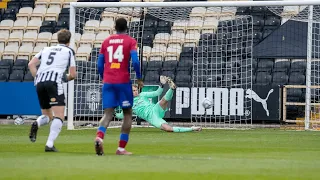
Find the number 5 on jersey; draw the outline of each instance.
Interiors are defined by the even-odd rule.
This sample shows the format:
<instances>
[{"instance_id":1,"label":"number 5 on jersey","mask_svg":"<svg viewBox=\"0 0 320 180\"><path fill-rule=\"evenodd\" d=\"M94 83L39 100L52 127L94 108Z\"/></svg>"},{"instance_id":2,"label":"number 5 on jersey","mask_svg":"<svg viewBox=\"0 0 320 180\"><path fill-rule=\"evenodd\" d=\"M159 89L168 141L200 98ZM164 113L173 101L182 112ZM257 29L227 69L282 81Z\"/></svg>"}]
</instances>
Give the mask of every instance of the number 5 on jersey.
<instances>
[{"instance_id":1,"label":"number 5 on jersey","mask_svg":"<svg viewBox=\"0 0 320 180\"><path fill-rule=\"evenodd\" d=\"M119 45L115 51L114 53L113 49L114 51L114 47L113 46L109 46L107 49L109 56L109 63L111 63L111 64L110 68L113 69L118 69L120 68L120 64L123 60L124 59L123 50L123 45ZM112 61L117 59L118 63Z\"/></svg>"}]
</instances>

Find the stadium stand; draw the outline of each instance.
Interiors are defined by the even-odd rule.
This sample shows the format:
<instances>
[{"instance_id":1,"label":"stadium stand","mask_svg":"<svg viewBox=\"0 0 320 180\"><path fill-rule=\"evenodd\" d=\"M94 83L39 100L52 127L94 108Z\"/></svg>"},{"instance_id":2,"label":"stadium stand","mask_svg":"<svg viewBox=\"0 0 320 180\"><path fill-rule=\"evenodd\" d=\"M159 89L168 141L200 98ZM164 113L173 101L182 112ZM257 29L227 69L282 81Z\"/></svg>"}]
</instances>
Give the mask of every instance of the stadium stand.
<instances>
[{"instance_id":1,"label":"stadium stand","mask_svg":"<svg viewBox=\"0 0 320 180\"><path fill-rule=\"evenodd\" d=\"M228 44L227 39L231 37L231 43L240 36L235 32L227 33L219 37L212 31L218 31L224 26L222 21L231 19L236 15L252 15L253 21L253 44L257 45L288 20L272 14L266 7L217 8L205 8L198 7L186 10L185 14L190 16L190 21L180 22L169 22L149 16L145 16L144 29L142 40L143 73L146 84L155 82L161 74L172 77L176 81L178 86L189 86L191 82L193 61L211 62L212 67L234 67L241 68L241 62L246 57L242 56L231 57L237 59L236 64L232 59L205 57L192 59L194 54L211 51L215 53L216 57L220 55L222 44ZM76 0L21 0L8 2L7 7L1 15L0 30L0 82L9 82L32 81L32 77L26 65L32 56L44 47L57 44L56 32L64 28L69 29L69 3ZM113 24L117 12L133 12L136 10L125 8L108 8L101 12L101 16L86 17L91 13L84 15L86 22L82 24L77 24L77 29L82 29L76 35L76 53L77 63L86 68L78 69L79 78L76 82L99 81L94 64L97 57L91 57L90 54L98 54L99 48L104 38L113 32ZM267 85L304 84L306 61L302 59L293 59L262 58L253 60L253 83L261 85ZM213 78L222 83L224 79L232 78L236 75L229 72L210 72L204 72L199 83L209 87L219 85L209 83ZM246 52L246 48L251 42L238 45L233 43L222 51L241 52ZM301 89L289 90L289 99L303 98ZM140 25L139 18L132 18L126 15L121 16L128 18L131 29ZM283 14L291 14L298 13L297 9L283 9ZM92 1L88 0L85 2L117 2L117 0L106 0ZM215 42L216 46L205 47L201 45ZM237 25L241 21L233 20L232 24Z\"/></svg>"}]
</instances>

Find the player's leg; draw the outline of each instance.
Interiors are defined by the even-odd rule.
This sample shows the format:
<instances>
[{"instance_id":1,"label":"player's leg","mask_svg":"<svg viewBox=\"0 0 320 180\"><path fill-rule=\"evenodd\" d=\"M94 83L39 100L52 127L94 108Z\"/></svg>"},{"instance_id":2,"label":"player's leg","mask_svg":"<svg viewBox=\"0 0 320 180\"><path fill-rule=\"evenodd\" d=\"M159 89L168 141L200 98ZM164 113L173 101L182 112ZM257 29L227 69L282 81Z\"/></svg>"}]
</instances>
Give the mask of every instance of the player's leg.
<instances>
[{"instance_id":1,"label":"player's leg","mask_svg":"<svg viewBox=\"0 0 320 180\"><path fill-rule=\"evenodd\" d=\"M102 100L104 112L104 114L99 123L99 126L96 135L95 142L95 146L96 154L98 155L102 155L104 154L103 147L103 141L107 128L108 127L110 122L112 121L113 117L114 108L118 106L117 100L116 97L116 92L112 84L104 84L102 88Z\"/></svg>"},{"instance_id":2,"label":"player's leg","mask_svg":"<svg viewBox=\"0 0 320 180\"><path fill-rule=\"evenodd\" d=\"M63 125L63 122L65 118L65 97L63 93L63 88L62 84L58 84L54 82L46 82L46 90L50 100L49 104L50 104L54 115L50 128L49 136L48 137L45 148L45 152L55 152L59 151L55 148L54 144L55 139L56 140L60 133Z\"/></svg>"},{"instance_id":3,"label":"player's leg","mask_svg":"<svg viewBox=\"0 0 320 180\"><path fill-rule=\"evenodd\" d=\"M124 116L122 123L121 131L118 148L116 152L117 155L131 155L132 153L125 150L125 148L128 142L131 129L132 125L132 112L133 100L132 85L133 84L130 83L126 84L120 84L118 85L119 99L119 103L121 108L122 108Z\"/></svg>"},{"instance_id":4,"label":"player's leg","mask_svg":"<svg viewBox=\"0 0 320 180\"><path fill-rule=\"evenodd\" d=\"M161 106L163 110L167 110L168 109L169 101L171 101L173 97L174 89L176 89L176 85L175 84L172 80L171 78L167 78L167 82L168 82L170 88L166 93L163 98L159 101L159 105Z\"/></svg>"},{"instance_id":5,"label":"player's leg","mask_svg":"<svg viewBox=\"0 0 320 180\"><path fill-rule=\"evenodd\" d=\"M49 97L46 92L44 85L41 83L37 85L36 89L41 109L42 115L37 118L37 120L32 123L30 131L29 136L31 142L35 142L36 140L38 129L41 126L43 126L49 123L49 122L53 117L51 109L51 105L49 103Z\"/></svg>"}]
</instances>

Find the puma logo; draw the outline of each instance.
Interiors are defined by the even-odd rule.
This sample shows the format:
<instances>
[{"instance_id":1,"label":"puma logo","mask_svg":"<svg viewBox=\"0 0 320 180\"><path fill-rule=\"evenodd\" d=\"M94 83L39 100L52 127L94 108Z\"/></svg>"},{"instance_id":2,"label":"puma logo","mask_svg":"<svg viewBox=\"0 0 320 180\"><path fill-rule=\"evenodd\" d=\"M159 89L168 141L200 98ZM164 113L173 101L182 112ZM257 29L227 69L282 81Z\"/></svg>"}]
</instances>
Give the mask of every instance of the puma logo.
<instances>
[{"instance_id":1,"label":"puma logo","mask_svg":"<svg viewBox=\"0 0 320 180\"><path fill-rule=\"evenodd\" d=\"M253 90L249 89L247 89L246 94L246 96L245 97L250 99L254 99L253 100L262 104L262 106L266 112L266 115L269 116L269 111L267 105L267 101L270 95L274 90L272 89L269 91L267 97L264 99L260 98Z\"/></svg>"}]
</instances>

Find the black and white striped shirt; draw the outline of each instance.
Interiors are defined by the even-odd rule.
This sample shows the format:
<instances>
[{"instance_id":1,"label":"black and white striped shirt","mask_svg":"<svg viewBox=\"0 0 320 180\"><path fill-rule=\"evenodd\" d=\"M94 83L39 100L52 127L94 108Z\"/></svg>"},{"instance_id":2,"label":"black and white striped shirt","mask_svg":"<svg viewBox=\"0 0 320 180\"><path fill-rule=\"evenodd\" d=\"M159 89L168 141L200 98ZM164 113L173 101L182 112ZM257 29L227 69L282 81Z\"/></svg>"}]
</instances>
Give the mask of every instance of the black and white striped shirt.
<instances>
[{"instance_id":1,"label":"black and white striped shirt","mask_svg":"<svg viewBox=\"0 0 320 180\"><path fill-rule=\"evenodd\" d=\"M41 51L37 54L35 55L41 62L35 78L35 85L40 82L53 81L58 83L56 84L61 84L62 82L62 78L65 71L70 67L74 67L75 65L75 55L74 51L70 48L64 45L55 45L57 46L46 47Z\"/></svg>"}]
</instances>

